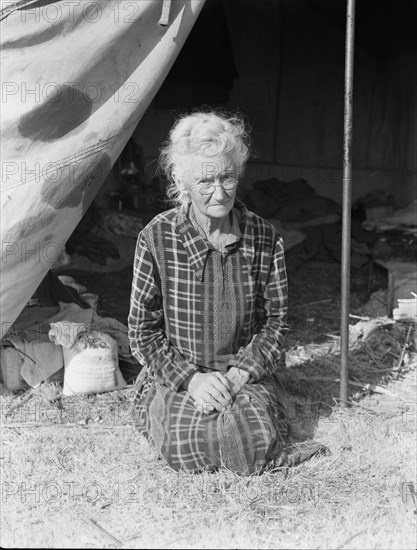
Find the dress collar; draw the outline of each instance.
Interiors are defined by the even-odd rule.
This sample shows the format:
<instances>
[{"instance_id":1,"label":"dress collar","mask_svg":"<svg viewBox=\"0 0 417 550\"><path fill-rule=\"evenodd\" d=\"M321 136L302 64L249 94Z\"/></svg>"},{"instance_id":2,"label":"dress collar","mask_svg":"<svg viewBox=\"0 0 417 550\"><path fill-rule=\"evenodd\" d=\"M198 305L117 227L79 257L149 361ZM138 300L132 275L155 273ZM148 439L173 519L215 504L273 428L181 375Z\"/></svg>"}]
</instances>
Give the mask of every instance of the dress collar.
<instances>
[{"instance_id":1,"label":"dress collar","mask_svg":"<svg viewBox=\"0 0 417 550\"><path fill-rule=\"evenodd\" d=\"M208 252L212 247L198 232L188 218L187 214L189 206L185 207L181 206L173 220L176 226L177 233L188 255L190 263L197 276L198 280L202 281ZM240 213L240 225L241 237L237 245L245 258L249 266L252 267L255 252L254 247L254 228L253 217L242 202L236 199L234 207L238 209Z\"/></svg>"}]
</instances>

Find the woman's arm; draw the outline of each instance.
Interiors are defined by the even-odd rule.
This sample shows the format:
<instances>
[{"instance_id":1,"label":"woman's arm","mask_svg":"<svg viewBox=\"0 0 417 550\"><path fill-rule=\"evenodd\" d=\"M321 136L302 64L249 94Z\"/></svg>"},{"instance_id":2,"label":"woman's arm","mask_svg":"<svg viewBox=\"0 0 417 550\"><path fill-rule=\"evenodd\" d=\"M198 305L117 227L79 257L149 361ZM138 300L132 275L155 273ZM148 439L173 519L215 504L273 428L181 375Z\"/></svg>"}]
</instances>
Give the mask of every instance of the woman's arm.
<instances>
[{"instance_id":1,"label":"woman's arm","mask_svg":"<svg viewBox=\"0 0 417 550\"><path fill-rule=\"evenodd\" d=\"M286 330L287 302L287 280L285 264L283 243L280 237L276 241L271 257L270 270L264 293L264 320L262 328L254 335L248 345L241 348L228 365L247 372L250 376L250 381L255 382L262 378L271 374L276 370L283 352L282 347L284 334ZM233 372L231 368L228 372Z\"/></svg>"},{"instance_id":2,"label":"woman's arm","mask_svg":"<svg viewBox=\"0 0 417 550\"><path fill-rule=\"evenodd\" d=\"M132 288L128 321L129 336L132 353L137 360L148 369L149 373L157 379L160 383L168 386L175 391L179 391L184 381L194 374L199 371L197 367L185 360L183 356L171 345L165 335L162 297L157 267L146 243L144 231L139 234L135 257Z\"/></svg>"}]
</instances>

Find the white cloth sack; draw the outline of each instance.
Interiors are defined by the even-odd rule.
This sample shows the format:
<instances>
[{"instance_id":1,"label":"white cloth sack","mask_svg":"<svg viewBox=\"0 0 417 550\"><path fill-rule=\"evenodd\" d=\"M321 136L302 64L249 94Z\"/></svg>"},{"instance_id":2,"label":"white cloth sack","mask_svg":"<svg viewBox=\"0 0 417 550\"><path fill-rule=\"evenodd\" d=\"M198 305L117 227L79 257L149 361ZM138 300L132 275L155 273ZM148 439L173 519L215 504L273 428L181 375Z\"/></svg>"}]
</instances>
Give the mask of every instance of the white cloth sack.
<instances>
[{"instance_id":1,"label":"white cloth sack","mask_svg":"<svg viewBox=\"0 0 417 550\"><path fill-rule=\"evenodd\" d=\"M125 387L126 383L120 371L118 364L118 351L117 342L110 336L99 330L92 330L89 326L82 323L66 322L51 323L51 328L49 332L49 338L58 345L62 345L63 349L65 369L63 395L68 396L76 394L97 393L116 390Z\"/></svg>"}]
</instances>

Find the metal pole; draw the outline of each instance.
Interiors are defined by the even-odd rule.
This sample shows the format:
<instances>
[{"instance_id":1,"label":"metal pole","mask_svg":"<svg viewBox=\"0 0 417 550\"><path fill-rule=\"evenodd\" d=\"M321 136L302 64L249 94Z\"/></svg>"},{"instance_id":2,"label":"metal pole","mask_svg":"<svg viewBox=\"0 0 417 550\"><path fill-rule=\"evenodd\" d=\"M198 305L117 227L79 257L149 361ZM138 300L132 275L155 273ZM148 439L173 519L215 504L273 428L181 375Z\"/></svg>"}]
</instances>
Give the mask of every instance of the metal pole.
<instances>
[{"instance_id":1,"label":"metal pole","mask_svg":"<svg viewBox=\"0 0 417 550\"><path fill-rule=\"evenodd\" d=\"M345 53L345 80L344 103L344 136L343 159L343 206L342 229L342 261L341 284L341 323L340 327L341 337L340 393L340 405L346 408L348 400L348 388L349 366L348 362L349 346L349 319L350 297L350 275L351 221L351 202L352 168L353 92L354 48L355 14L355 0L347 0L346 36Z\"/></svg>"}]
</instances>

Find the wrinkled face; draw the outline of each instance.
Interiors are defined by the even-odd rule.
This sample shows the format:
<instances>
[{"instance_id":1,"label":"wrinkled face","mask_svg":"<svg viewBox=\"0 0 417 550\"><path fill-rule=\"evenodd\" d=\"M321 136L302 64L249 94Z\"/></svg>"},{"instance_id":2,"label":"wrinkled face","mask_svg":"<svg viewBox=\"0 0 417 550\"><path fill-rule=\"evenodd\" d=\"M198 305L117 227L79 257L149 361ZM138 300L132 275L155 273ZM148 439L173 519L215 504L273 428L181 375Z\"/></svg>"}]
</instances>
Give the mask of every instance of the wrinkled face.
<instances>
[{"instance_id":1,"label":"wrinkled face","mask_svg":"<svg viewBox=\"0 0 417 550\"><path fill-rule=\"evenodd\" d=\"M216 158L200 156L192 157L183 160L182 164L178 168L178 172L180 183L189 193L193 207L204 215L215 218L224 218L229 214L233 207L237 189L238 166L233 153L227 153Z\"/></svg>"}]
</instances>

